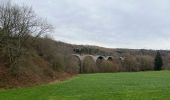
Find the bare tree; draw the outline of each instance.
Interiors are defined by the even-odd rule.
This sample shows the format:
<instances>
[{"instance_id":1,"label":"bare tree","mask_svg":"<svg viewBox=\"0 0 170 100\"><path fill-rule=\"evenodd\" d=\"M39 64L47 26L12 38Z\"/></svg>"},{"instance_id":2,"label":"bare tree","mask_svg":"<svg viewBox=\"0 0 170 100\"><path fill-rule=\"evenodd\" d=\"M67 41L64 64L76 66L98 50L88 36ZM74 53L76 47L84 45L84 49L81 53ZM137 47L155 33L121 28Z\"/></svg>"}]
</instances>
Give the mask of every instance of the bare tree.
<instances>
[{"instance_id":1,"label":"bare tree","mask_svg":"<svg viewBox=\"0 0 170 100\"><path fill-rule=\"evenodd\" d=\"M16 58L20 56L22 52L22 49L21 49L24 43L29 37L34 36L35 38L40 36L45 33L51 32L53 28L52 25L48 24L47 21L44 20L38 17L34 12L31 7L14 5L9 1L10 2L0 5L0 47L2 47L6 48L6 52L7 50L9 55L10 61L10 63L14 63L16 60Z\"/></svg>"}]
</instances>

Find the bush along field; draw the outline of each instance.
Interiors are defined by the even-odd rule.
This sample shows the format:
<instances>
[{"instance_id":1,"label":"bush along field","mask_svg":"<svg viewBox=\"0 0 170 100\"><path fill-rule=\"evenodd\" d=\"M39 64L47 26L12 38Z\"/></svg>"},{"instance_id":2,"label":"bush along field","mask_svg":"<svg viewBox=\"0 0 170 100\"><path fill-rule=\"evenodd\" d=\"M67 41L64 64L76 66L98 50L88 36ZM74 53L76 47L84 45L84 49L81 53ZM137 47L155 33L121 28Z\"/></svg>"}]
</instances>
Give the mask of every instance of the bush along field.
<instances>
[{"instance_id":1,"label":"bush along field","mask_svg":"<svg viewBox=\"0 0 170 100\"><path fill-rule=\"evenodd\" d=\"M39 86L28 88L22 88L7 90L0 90L0 100L169 100L170 98L170 71L158 71L154 72L148 71L150 72L134 72L128 73L130 72L116 73L111 73L89 74L82 74L75 77L66 81L61 82L59 83L55 83L47 85Z\"/></svg>"}]
</instances>

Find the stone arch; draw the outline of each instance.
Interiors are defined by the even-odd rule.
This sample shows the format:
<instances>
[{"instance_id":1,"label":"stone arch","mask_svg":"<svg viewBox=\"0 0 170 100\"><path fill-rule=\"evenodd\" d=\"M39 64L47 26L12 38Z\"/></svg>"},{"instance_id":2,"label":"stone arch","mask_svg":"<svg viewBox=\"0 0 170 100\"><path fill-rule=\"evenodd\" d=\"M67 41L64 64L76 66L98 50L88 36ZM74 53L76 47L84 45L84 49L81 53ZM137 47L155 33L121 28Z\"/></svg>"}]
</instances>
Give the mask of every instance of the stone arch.
<instances>
[{"instance_id":1,"label":"stone arch","mask_svg":"<svg viewBox=\"0 0 170 100\"><path fill-rule=\"evenodd\" d=\"M102 62L104 59L105 61L105 57L103 56L97 56L96 59L96 65L98 62Z\"/></svg>"},{"instance_id":2,"label":"stone arch","mask_svg":"<svg viewBox=\"0 0 170 100\"><path fill-rule=\"evenodd\" d=\"M96 56L96 66L98 71L100 72L103 66L102 65L104 62L105 61L105 57L103 56Z\"/></svg>"},{"instance_id":3,"label":"stone arch","mask_svg":"<svg viewBox=\"0 0 170 100\"><path fill-rule=\"evenodd\" d=\"M86 55L83 60L82 65L82 72L88 73L95 72L96 64L95 59L94 61L94 56L90 55Z\"/></svg>"},{"instance_id":4,"label":"stone arch","mask_svg":"<svg viewBox=\"0 0 170 100\"><path fill-rule=\"evenodd\" d=\"M96 60L100 59L101 60L105 60L105 57L103 56L98 56Z\"/></svg>"},{"instance_id":5,"label":"stone arch","mask_svg":"<svg viewBox=\"0 0 170 100\"><path fill-rule=\"evenodd\" d=\"M113 57L111 56L107 56L106 59L108 61L113 61Z\"/></svg>"},{"instance_id":6,"label":"stone arch","mask_svg":"<svg viewBox=\"0 0 170 100\"><path fill-rule=\"evenodd\" d=\"M96 63L96 57L92 55L87 55L83 58L86 59L84 58L89 57Z\"/></svg>"},{"instance_id":7,"label":"stone arch","mask_svg":"<svg viewBox=\"0 0 170 100\"><path fill-rule=\"evenodd\" d=\"M82 65L84 58L79 55L75 54L73 54L72 57L76 57L79 61L79 73L82 73L82 68L83 66Z\"/></svg>"}]
</instances>

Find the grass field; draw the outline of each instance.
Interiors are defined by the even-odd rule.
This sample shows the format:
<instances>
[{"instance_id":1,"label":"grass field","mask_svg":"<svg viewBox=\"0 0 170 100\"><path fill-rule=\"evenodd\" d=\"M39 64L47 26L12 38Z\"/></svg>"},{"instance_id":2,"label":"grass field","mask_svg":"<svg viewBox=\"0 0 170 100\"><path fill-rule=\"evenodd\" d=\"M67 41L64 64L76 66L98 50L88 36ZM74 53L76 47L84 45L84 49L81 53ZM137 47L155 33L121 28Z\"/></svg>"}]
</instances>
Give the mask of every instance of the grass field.
<instances>
[{"instance_id":1,"label":"grass field","mask_svg":"<svg viewBox=\"0 0 170 100\"><path fill-rule=\"evenodd\" d=\"M114 73L92 74L85 74L79 75L69 80L60 83L42 86L33 87L31 88L26 88L7 90L0 90L0 100L170 100L170 71L162 71L158 72L148 72L126 73Z\"/></svg>"}]
</instances>

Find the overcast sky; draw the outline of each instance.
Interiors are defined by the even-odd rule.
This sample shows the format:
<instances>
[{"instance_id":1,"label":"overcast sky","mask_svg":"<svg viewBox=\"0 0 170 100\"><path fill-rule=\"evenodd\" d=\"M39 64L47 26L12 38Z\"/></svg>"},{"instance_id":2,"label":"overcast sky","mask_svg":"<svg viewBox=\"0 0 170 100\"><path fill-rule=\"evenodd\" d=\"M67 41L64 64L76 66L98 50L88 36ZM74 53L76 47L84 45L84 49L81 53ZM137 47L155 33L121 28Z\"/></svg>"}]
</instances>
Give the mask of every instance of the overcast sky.
<instances>
[{"instance_id":1,"label":"overcast sky","mask_svg":"<svg viewBox=\"0 0 170 100\"><path fill-rule=\"evenodd\" d=\"M40 16L47 19L55 27L55 31L52 35L54 39L70 43L79 44L85 44L116 48L130 48L153 49L170 49L170 0L13 0L15 3L23 5L23 4L27 5L32 6L36 13Z\"/></svg>"}]
</instances>

